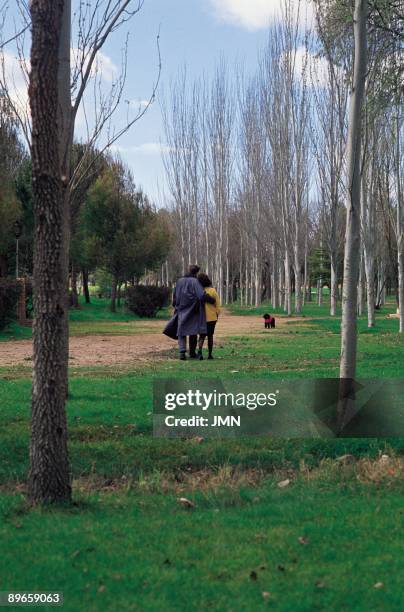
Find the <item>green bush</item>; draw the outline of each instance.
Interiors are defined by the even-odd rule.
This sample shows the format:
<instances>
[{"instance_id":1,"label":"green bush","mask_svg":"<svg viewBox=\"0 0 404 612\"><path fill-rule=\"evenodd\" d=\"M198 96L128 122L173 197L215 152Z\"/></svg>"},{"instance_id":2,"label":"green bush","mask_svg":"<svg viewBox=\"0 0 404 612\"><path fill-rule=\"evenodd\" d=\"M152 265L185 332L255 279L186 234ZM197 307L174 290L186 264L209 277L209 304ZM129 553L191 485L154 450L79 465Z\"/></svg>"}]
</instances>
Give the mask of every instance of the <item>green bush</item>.
<instances>
[{"instance_id":1,"label":"green bush","mask_svg":"<svg viewBox=\"0 0 404 612\"><path fill-rule=\"evenodd\" d=\"M16 312L19 294L20 294L20 286L16 280L5 278L0 278L0 330L4 329L9 322L16 319Z\"/></svg>"},{"instance_id":2,"label":"green bush","mask_svg":"<svg viewBox=\"0 0 404 612\"><path fill-rule=\"evenodd\" d=\"M170 297L170 289L166 287L149 286L141 285L126 288L126 304L128 309L141 317L155 317L158 311L168 305Z\"/></svg>"}]
</instances>

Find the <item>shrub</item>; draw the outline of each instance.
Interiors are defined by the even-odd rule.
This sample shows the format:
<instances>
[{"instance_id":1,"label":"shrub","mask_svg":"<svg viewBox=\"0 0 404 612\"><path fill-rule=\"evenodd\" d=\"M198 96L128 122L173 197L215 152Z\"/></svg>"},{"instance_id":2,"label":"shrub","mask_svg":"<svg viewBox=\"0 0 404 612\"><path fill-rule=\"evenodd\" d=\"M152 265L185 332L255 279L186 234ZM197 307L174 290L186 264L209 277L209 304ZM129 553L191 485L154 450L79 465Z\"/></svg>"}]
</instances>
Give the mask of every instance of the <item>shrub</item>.
<instances>
[{"instance_id":1,"label":"shrub","mask_svg":"<svg viewBox=\"0 0 404 612\"><path fill-rule=\"evenodd\" d=\"M148 286L142 285L138 285L133 287L128 287L126 291L126 305L129 310L142 317L155 317L158 311L168 305L170 296L170 289L166 287Z\"/></svg>"},{"instance_id":2,"label":"shrub","mask_svg":"<svg viewBox=\"0 0 404 612\"><path fill-rule=\"evenodd\" d=\"M5 278L0 278L0 330L4 329L9 322L16 319L16 312L19 294L20 294L20 286L17 281Z\"/></svg>"}]
</instances>

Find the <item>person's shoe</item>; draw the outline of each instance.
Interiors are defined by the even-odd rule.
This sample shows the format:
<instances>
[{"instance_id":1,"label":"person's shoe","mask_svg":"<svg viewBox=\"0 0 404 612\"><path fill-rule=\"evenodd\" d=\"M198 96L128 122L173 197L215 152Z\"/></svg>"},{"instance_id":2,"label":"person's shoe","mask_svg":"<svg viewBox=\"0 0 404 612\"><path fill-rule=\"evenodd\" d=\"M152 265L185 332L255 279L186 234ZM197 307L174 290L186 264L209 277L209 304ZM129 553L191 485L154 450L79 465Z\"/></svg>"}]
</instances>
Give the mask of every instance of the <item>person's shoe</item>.
<instances>
[{"instance_id":1,"label":"person's shoe","mask_svg":"<svg viewBox=\"0 0 404 612\"><path fill-rule=\"evenodd\" d=\"M197 359L198 357L196 353L195 352L191 352L193 353L190 353L190 358L193 359Z\"/></svg>"},{"instance_id":2,"label":"person's shoe","mask_svg":"<svg viewBox=\"0 0 404 612\"><path fill-rule=\"evenodd\" d=\"M209 360L212 360L213 359L213 355L211 354L209 354L208 357Z\"/></svg>"},{"instance_id":3,"label":"person's shoe","mask_svg":"<svg viewBox=\"0 0 404 612\"><path fill-rule=\"evenodd\" d=\"M199 360L203 360L203 358L204 360L203 355L201 348L198 352L198 354Z\"/></svg>"},{"instance_id":4,"label":"person's shoe","mask_svg":"<svg viewBox=\"0 0 404 612\"><path fill-rule=\"evenodd\" d=\"M186 360L186 355L184 351L181 351L179 355L179 359L182 360Z\"/></svg>"}]
</instances>

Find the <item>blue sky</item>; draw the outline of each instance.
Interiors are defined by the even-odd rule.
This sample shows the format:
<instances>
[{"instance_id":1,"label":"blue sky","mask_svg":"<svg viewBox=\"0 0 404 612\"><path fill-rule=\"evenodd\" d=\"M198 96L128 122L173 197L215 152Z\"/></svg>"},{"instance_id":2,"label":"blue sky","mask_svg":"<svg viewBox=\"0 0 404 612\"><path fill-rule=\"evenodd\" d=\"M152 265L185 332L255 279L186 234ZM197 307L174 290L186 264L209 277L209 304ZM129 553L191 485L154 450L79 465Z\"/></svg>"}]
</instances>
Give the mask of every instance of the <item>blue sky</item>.
<instances>
[{"instance_id":1,"label":"blue sky","mask_svg":"<svg viewBox=\"0 0 404 612\"><path fill-rule=\"evenodd\" d=\"M131 25L131 46L134 51L128 77L128 90L131 98L144 99L148 97L156 73L157 57L155 43L156 33L160 27L162 70L160 86L160 96L164 91L168 93L170 81L186 63L189 78L198 77L203 73L210 74L222 54L232 64L238 59L245 61L246 69L254 70L259 49L263 46L268 35L267 28L248 30L244 24L236 25L218 17L210 0L146 0L142 13L138 15ZM165 184L164 173L159 143L164 143L164 132L158 100L149 111L119 143L120 153L132 169L137 182L143 185L147 193L156 198L158 197L158 184L162 190ZM112 58L119 52L119 42L115 40L107 49Z\"/></svg>"},{"instance_id":2,"label":"blue sky","mask_svg":"<svg viewBox=\"0 0 404 612\"><path fill-rule=\"evenodd\" d=\"M128 27L113 34L103 49L105 77L105 86L108 87L108 75L119 69L123 42L127 29L130 33L127 84L124 99L132 101L133 105L148 98L157 74L158 58L156 46L156 37L159 29L162 66L162 72L159 92L168 91L170 82L186 63L189 79L211 74L221 56L225 57L231 68L237 60L243 62L247 73L255 70L259 50L263 47L267 39L270 22L278 15L282 0L145 0L142 10L130 23ZM140 121L117 144L117 149L134 174L135 180L155 201L165 186L164 171L161 156L160 143L164 144L164 132L158 100ZM118 128L124 121L128 107L124 103L121 110L116 113L114 122ZM15 53L9 49L8 61L15 68ZM12 25L14 10L11 2L7 27ZM83 136L83 127L78 119L76 135ZM18 89L24 89L23 81L17 76L15 80Z\"/></svg>"}]
</instances>

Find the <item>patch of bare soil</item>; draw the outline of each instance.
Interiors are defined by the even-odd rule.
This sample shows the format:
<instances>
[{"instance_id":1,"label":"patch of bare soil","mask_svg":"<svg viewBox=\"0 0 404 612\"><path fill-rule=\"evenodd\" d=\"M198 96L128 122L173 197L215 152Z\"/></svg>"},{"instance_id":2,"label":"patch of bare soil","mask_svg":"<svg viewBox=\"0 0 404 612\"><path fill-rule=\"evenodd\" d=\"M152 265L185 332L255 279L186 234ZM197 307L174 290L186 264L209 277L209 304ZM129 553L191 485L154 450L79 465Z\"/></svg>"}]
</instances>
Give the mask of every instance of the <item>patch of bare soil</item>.
<instances>
[{"instance_id":1,"label":"patch of bare soil","mask_svg":"<svg viewBox=\"0 0 404 612\"><path fill-rule=\"evenodd\" d=\"M70 341L69 361L71 366L99 366L148 362L152 356L153 360L166 358L165 351L176 347L176 343L162 334L164 321L147 321L147 329L144 323L140 322L133 323L141 328L140 334L116 335L107 334L105 335L71 336ZM216 337L220 339L230 336L250 336L260 334L264 331L263 321L260 317L248 316L235 316L225 311L221 315L216 328ZM22 341L9 341L0 343L0 367L28 365L32 362L32 341L27 339ZM277 328L273 330L266 330L267 333L276 334L278 329L283 327L288 323L297 321L301 323L302 319L277 317Z\"/></svg>"}]
</instances>

